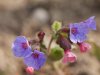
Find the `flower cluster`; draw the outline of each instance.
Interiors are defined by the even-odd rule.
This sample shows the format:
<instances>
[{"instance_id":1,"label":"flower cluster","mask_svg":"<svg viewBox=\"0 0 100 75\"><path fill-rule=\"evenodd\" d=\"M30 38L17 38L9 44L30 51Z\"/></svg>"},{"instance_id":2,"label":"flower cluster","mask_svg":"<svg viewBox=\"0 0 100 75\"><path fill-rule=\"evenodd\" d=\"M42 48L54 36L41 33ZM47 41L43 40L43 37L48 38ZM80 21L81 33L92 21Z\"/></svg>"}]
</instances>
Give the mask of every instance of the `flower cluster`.
<instances>
[{"instance_id":1,"label":"flower cluster","mask_svg":"<svg viewBox=\"0 0 100 75\"><path fill-rule=\"evenodd\" d=\"M96 23L94 19L95 17L93 16L91 17L86 20L82 22L76 23L72 23L68 25L70 26L66 27L62 27L62 23L57 21L54 22L51 27L52 27L53 32L52 35L51 39L47 48L44 43L43 44L45 33L43 32L39 32L38 35L38 42L40 47L39 48L41 49L33 49L31 46L35 44L33 39L28 41L25 36L18 36L15 40L12 45L12 49L13 53L16 57L22 57L24 61L24 62L27 66L27 67L26 71L33 74L34 70L38 70L45 64L47 56L54 58L55 60L60 58L61 59L62 57L62 62L65 63L69 62L72 63L76 61L77 59L77 57L72 51L71 45L73 44L77 44L77 47L78 45L81 52L85 52L89 51L89 50L91 47L92 46L84 41L87 39L87 35L90 31L91 30L96 30ZM53 40L55 40L57 44L60 47L58 48L53 48L51 49L50 47ZM37 42L36 39L35 42Z\"/></svg>"},{"instance_id":2,"label":"flower cluster","mask_svg":"<svg viewBox=\"0 0 100 75\"><path fill-rule=\"evenodd\" d=\"M35 70L39 70L44 64L46 61L46 57L44 53L39 51L39 50L36 49L34 50L33 51L27 39L23 36L18 36L15 40L13 44L12 43L12 48L13 54L17 57L22 57L24 61L24 62L28 67L30 69L29 67L31 67Z\"/></svg>"}]
</instances>

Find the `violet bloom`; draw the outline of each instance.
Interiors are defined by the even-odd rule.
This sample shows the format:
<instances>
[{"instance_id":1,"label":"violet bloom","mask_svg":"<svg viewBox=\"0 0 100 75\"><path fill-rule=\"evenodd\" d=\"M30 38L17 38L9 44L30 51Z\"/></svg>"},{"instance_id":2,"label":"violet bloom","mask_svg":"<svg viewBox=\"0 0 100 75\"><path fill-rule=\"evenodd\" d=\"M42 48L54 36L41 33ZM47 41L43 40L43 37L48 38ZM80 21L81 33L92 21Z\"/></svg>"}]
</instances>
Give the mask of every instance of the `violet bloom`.
<instances>
[{"instance_id":1,"label":"violet bloom","mask_svg":"<svg viewBox=\"0 0 100 75\"><path fill-rule=\"evenodd\" d=\"M26 57L30 55L32 53L31 48L29 45L28 40L23 36L18 36L15 40L13 44L12 43L12 48L13 54L17 57Z\"/></svg>"},{"instance_id":2,"label":"violet bloom","mask_svg":"<svg viewBox=\"0 0 100 75\"><path fill-rule=\"evenodd\" d=\"M71 63L75 62L77 58L76 55L69 50L66 50L66 51L63 58L62 62L64 63L71 62Z\"/></svg>"},{"instance_id":3,"label":"violet bloom","mask_svg":"<svg viewBox=\"0 0 100 75\"><path fill-rule=\"evenodd\" d=\"M86 52L90 50L91 49L91 45L87 43L83 43L85 42L81 43L78 44L81 52Z\"/></svg>"},{"instance_id":4,"label":"violet bloom","mask_svg":"<svg viewBox=\"0 0 100 75\"><path fill-rule=\"evenodd\" d=\"M44 53L37 50L33 50L35 51L28 57L24 58L24 62L27 66L32 67L36 70L38 70L44 65L46 61L46 57Z\"/></svg>"},{"instance_id":5,"label":"violet bloom","mask_svg":"<svg viewBox=\"0 0 100 75\"><path fill-rule=\"evenodd\" d=\"M96 24L94 18L94 16L91 17L83 22L78 23L74 23L70 24L70 40L74 43L81 43L87 39L87 36L86 36L88 33L90 29L95 30L96 30Z\"/></svg>"},{"instance_id":6,"label":"violet bloom","mask_svg":"<svg viewBox=\"0 0 100 75\"><path fill-rule=\"evenodd\" d=\"M86 40L87 39L86 35L87 33L87 29L84 25L84 27L78 23L73 23L75 24L70 24L70 40L74 43L82 42Z\"/></svg>"},{"instance_id":7,"label":"violet bloom","mask_svg":"<svg viewBox=\"0 0 100 75\"><path fill-rule=\"evenodd\" d=\"M89 29L96 30L96 24L95 19L94 21L95 16L93 16L91 17L84 21L84 22L88 27Z\"/></svg>"}]
</instances>

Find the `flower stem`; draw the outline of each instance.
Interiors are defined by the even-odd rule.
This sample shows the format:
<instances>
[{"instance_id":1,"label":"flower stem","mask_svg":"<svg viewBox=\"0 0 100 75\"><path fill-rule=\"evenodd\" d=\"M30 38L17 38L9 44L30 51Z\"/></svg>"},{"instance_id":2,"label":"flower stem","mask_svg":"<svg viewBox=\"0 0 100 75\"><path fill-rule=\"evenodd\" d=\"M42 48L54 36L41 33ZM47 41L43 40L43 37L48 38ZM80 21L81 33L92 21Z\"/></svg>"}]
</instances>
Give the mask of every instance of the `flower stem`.
<instances>
[{"instance_id":1,"label":"flower stem","mask_svg":"<svg viewBox=\"0 0 100 75\"><path fill-rule=\"evenodd\" d=\"M48 55L49 55L51 50L49 49L51 49L51 45L53 41L53 36L52 36L49 43L47 50L48 50Z\"/></svg>"}]
</instances>

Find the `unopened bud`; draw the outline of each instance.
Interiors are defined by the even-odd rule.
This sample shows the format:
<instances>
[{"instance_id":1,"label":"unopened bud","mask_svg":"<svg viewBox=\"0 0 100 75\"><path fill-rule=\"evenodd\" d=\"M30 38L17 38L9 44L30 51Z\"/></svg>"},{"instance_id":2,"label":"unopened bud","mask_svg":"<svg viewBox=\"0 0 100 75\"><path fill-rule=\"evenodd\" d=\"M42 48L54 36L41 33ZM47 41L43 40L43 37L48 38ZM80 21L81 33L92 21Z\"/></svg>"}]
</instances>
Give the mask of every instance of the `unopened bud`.
<instances>
[{"instance_id":1,"label":"unopened bud","mask_svg":"<svg viewBox=\"0 0 100 75\"><path fill-rule=\"evenodd\" d=\"M40 42L44 40L43 39L45 34L44 32L40 32L38 33L38 37L40 41Z\"/></svg>"},{"instance_id":2,"label":"unopened bud","mask_svg":"<svg viewBox=\"0 0 100 75\"><path fill-rule=\"evenodd\" d=\"M65 37L61 36L57 39L57 44L59 44L59 46L65 50L67 49L71 49L71 44L70 43Z\"/></svg>"},{"instance_id":3,"label":"unopened bud","mask_svg":"<svg viewBox=\"0 0 100 75\"><path fill-rule=\"evenodd\" d=\"M27 67L26 70L26 72L32 75L34 72L34 68L32 67Z\"/></svg>"}]
</instances>

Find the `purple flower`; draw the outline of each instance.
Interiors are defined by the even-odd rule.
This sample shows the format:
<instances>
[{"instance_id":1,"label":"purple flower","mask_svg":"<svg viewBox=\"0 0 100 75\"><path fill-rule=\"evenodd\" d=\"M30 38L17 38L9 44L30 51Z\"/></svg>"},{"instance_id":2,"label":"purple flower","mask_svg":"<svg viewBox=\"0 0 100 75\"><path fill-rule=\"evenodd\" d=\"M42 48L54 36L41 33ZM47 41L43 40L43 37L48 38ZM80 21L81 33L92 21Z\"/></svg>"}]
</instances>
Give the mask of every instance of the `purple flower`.
<instances>
[{"instance_id":1,"label":"purple flower","mask_svg":"<svg viewBox=\"0 0 100 75\"><path fill-rule=\"evenodd\" d=\"M26 57L30 55L32 53L31 48L29 45L28 40L23 36L18 36L15 40L13 44L12 43L12 48L13 54L17 57Z\"/></svg>"},{"instance_id":2,"label":"purple flower","mask_svg":"<svg viewBox=\"0 0 100 75\"><path fill-rule=\"evenodd\" d=\"M46 57L44 53L37 50L33 50L35 51L28 57L24 58L24 62L27 66L32 67L36 70L38 70L43 66L46 61Z\"/></svg>"},{"instance_id":3,"label":"purple flower","mask_svg":"<svg viewBox=\"0 0 100 75\"><path fill-rule=\"evenodd\" d=\"M95 19L94 21L95 16L93 16L91 17L84 21L84 22L88 27L89 29L96 30L96 24Z\"/></svg>"},{"instance_id":4,"label":"purple flower","mask_svg":"<svg viewBox=\"0 0 100 75\"><path fill-rule=\"evenodd\" d=\"M94 16L91 17L83 22L70 24L70 40L74 43L78 43L79 42L80 43L86 40L87 38L87 36L86 36L88 33L90 29L95 30L96 30L96 24L94 20Z\"/></svg>"},{"instance_id":5,"label":"purple flower","mask_svg":"<svg viewBox=\"0 0 100 75\"><path fill-rule=\"evenodd\" d=\"M86 38L87 31L87 27L86 29L84 25L84 27L79 24L81 23L73 23L75 24L70 24L70 40L74 43L81 42L85 41L87 37Z\"/></svg>"}]
</instances>

